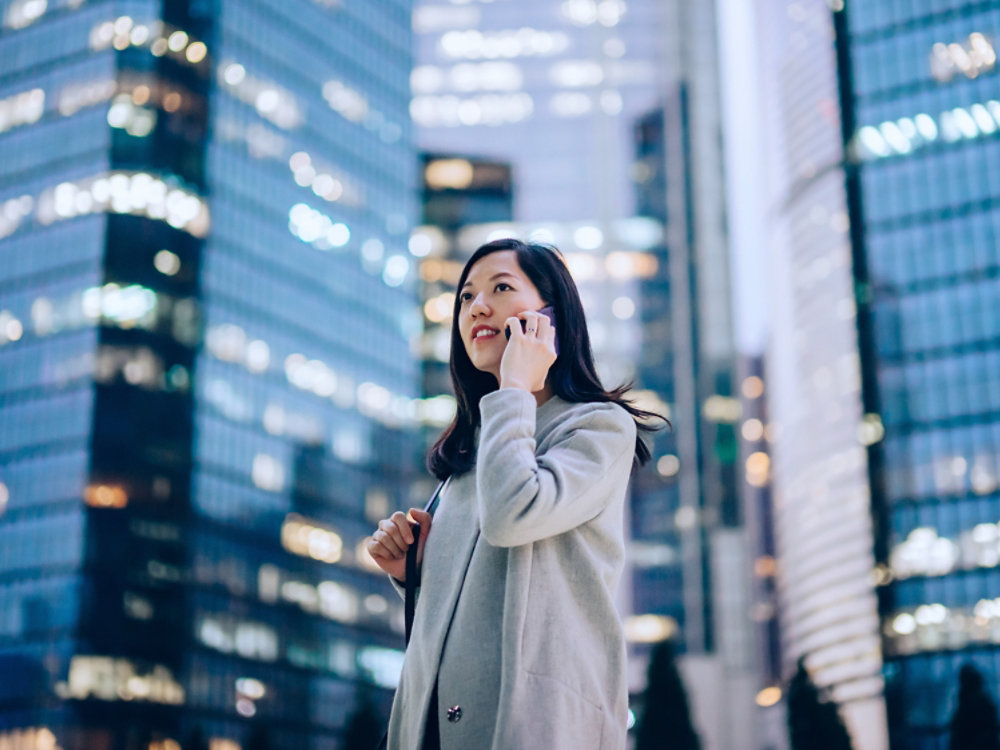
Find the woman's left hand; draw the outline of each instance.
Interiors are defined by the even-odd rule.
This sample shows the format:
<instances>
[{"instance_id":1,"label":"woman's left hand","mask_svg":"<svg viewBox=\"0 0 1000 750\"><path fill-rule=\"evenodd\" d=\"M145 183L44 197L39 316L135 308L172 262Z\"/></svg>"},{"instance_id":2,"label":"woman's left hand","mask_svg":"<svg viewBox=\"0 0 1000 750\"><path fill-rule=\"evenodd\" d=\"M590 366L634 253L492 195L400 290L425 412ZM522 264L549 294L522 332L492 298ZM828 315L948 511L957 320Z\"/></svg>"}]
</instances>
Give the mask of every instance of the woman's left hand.
<instances>
[{"instance_id":1,"label":"woman's left hand","mask_svg":"<svg viewBox=\"0 0 1000 750\"><path fill-rule=\"evenodd\" d=\"M500 364L500 388L519 388L533 393L543 389L549 370L556 359L554 326L547 316L533 311L525 311L507 319L504 324L509 327L511 334ZM527 324L522 332L521 320Z\"/></svg>"}]
</instances>

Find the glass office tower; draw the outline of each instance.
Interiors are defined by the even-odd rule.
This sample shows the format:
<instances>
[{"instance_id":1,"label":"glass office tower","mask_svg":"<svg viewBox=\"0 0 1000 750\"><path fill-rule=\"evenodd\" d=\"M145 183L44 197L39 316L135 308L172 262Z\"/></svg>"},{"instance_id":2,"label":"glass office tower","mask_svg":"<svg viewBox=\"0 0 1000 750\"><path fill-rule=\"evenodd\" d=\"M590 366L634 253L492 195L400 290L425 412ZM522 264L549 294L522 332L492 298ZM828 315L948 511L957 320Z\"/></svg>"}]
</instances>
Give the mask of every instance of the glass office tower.
<instances>
[{"instance_id":1,"label":"glass office tower","mask_svg":"<svg viewBox=\"0 0 1000 750\"><path fill-rule=\"evenodd\" d=\"M506 163L469 158L454 154L425 154L421 156L421 186L422 222L410 239L411 246L419 255L420 297L423 313L423 328L420 351L422 362L422 394L437 417L437 422L427 419L423 445L429 450L455 415L455 402L450 369L452 315L455 291L462 269L474 249L458 243L458 235L469 225L511 221L513 197L511 167Z\"/></svg>"},{"instance_id":2,"label":"glass office tower","mask_svg":"<svg viewBox=\"0 0 1000 750\"><path fill-rule=\"evenodd\" d=\"M752 712L754 687L748 591L750 581L738 469L737 426L741 418L730 292L730 267L725 178L721 149L722 113L720 96L718 23L715 4L662 3L666 34L663 45L665 63L658 106L636 121L636 161L632 168L639 210L664 224L663 240L652 250L658 261L657 273L644 281L640 290L643 350L637 380L671 405L674 429L657 437L653 452L657 471L635 478L631 507L635 554L634 591L637 612L664 615L677 620L685 653L682 660L696 724L706 746L740 749L753 747Z\"/></svg>"},{"instance_id":3,"label":"glass office tower","mask_svg":"<svg viewBox=\"0 0 1000 750\"><path fill-rule=\"evenodd\" d=\"M946 748L948 722L954 708L959 666L970 661L982 671L994 696L1000 683L1000 547L1000 314L1000 95L995 46L1000 35L1000 2L933 1L840 3L836 17L844 132L855 165L847 179L861 339L863 394L866 412L882 416L868 454L877 533L876 550L891 747L908 749Z\"/></svg>"},{"instance_id":4,"label":"glass office tower","mask_svg":"<svg viewBox=\"0 0 1000 750\"><path fill-rule=\"evenodd\" d=\"M419 363L409 352L420 325L406 241L417 210L417 164L409 124L410 6L403 0L348 4L326 0L192 1L13 0L0 7L0 517L0 740L42 748L129 750L194 745L198 733L216 750L246 746L334 748L361 684L371 701L385 703L398 673L401 607L360 547L373 520L408 502L418 455L413 428L420 420Z\"/></svg>"},{"instance_id":5,"label":"glass office tower","mask_svg":"<svg viewBox=\"0 0 1000 750\"><path fill-rule=\"evenodd\" d=\"M871 442L880 429L873 414L862 409L857 310L851 272L851 240L845 186L844 149L840 131L835 35L830 7L824 0L792 3L776 0L758 5L758 32L768 168L766 206L775 208L768 213L769 284L773 310L766 362L769 456L754 462L772 482L776 563L774 571L780 624L782 675L789 680L801 657L813 680L837 705L857 750L885 750L887 745L877 598L872 573L875 564L867 461L863 442Z\"/></svg>"},{"instance_id":6,"label":"glass office tower","mask_svg":"<svg viewBox=\"0 0 1000 750\"><path fill-rule=\"evenodd\" d=\"M680 469L675 428L654 433L651 452L656 463L653 471L640 472L632 479L631 520L632 589L633 605L635 612L666 617L675 637L684 632L684 597L680 531L675 524L675 516L680 506L678 475ZM642 387L652 390L667 404L675 404L675 338L671 324L671 279L668 247L661 240L649 253L656 258L655 272L640 282L639 297L642 343L637 378ZM664 111L657 109L638 120L634 127L637 213L666 224L666 140Z\"/></svg>"},{"instance_id":7,"label":"glass office tower","mask_svg":"<svg viewBox=\"0 0 1000 750\"><path fill-rule=\"evenodd\" d=\"M665 11L660 0L558 0L494 2L487 0L448 3L437 0L418 0L414 14L417 66L413 71L411 113L418 128L421 147L432 152L453 152L512 163L516 185L513 217L519 221L543 222L602 221L633 215L629 173L632 122L656 103L662 68Z\"/></svg>"}]
</instances>

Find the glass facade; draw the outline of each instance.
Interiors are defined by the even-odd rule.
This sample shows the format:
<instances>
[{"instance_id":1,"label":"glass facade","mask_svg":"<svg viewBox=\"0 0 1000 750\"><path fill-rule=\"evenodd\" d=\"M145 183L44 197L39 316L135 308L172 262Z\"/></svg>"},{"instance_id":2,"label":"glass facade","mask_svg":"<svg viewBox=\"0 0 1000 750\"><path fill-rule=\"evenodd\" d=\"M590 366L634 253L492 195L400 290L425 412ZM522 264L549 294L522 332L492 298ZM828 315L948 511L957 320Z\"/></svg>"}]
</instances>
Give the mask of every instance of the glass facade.
<instances>
[{"instance_id":1,"label":"glass facade","mask_svg":"<svg viewBox=\"0 0 1000 750\"><path fill-rule=\"evenodd\" d=\"M656 437L653 452L655 470L634 478L631 508L634 558L633 589L635 612L671 617L682 651L695 720L706 747L753 748L752 708L754 692L752 634L746 615L749 610L747 552L737 470L740 403L736 393L736 354L730 303L730 264L723 159L720 151L722 118L718 74L718 29L715 4L664 3L664 82L656 107L637 120L635 128L636 151L633 170L638 210L664 224L664 236L654 251L658 264L657 273L643 282L640 292L642 342L638 381L670 406L673 429Z\"/></svg>"},{"instance_id":2,"label":"glass facade","mask_svg":"<svg viewBox=\"0 0 1000 750\"><path fill-rule=\"evenodd\" d=\"M631 486L631 549L633 560L632 586L633 607L636 612L668 617L678 632L683 632L685 623L680 534L675 523L675 515L680 506L677 476L680 470L675 430L667 429L655 434L652 450L654 467L635 476ZM655 274L641 282L639 290L641 328L643 336L637 379L642 386L654 392L666 405L675 403L675 361L674 336L671 325L670 267L668 249L661 242L651 252L657 259ZM639 214L666 224L666 146L663 110L654 110L635 124L635 167L638 175L636 203Z\"/></svg>"},{"instance_id":3,"label":"glass facade","mask_svg":"<svg viewBox=\"0 0 1000 750\"><path fill-rule=\"evenodd\" d=\"M265 742L271 747L335 748L359 690L386 708L401 662L401 604L361 547L375 519L418 501L430 486L419 473L420 371L410 347L422 329L408 231L418 218L418 163L409 122L410 4L404 0L345 4L323 0L182 2L69 0L41 2L1 2L0 90L0 674L0 733L0 742L35 742L37 747L170 750L199 732L217 750Z\"/></svg>"},{"instance_id":4,"label":"glass facade","mask_svg":"<svg viewBox=\"0 0 1000 750\"><path fill-rule=\"evenodd\" d=\"M873 525L865 442L871 442L879 426L863 409L856 302L851 267L852 238L845 187L844 150L839 118L836 40L830 6L822 0L792 3L776 0L763 4L758 19L758 46L769 172L764 205L774 207L766 239L773 275L768 279L773 308L766 362L767 450L745 459L746 479L752 485L769 480L774 515L775 585L779 609L781 677L788 681L801 657L814 683L836 704L857 750L884 750L888 745L877 596L874 582ZM781 698L779 693L763 693L757 697L762 705ZM767 574L770 564L762 558L758 574ZM748 421L741 428L756 433L759 428ZM761 726L773 726L765 710ZM765 577L758 590L766 594L769 586Z\"/></svg>"},{"instance_id":5,"label":"glass facade","mask_svg":"<svg viewBox=\"0 0 1000 750\"><path fill-rule=\"evenodd\" d=\"M430 0L418 0L414 16L418 64L413 73L411 110L424 151L458 153L511 163L515 176L514 217L517 221L546 222L600 221L633 215L630 169L632 122L657 103L663 66L664 4L654 0L503 2L473 0L456 5Z\"/></svg>"},{"instance_id":6,"label":"glass facade","mask_svg":"<svg viewBox=\"0 0 1000 750\"><path fill-rule=\"evenodd\" d=\"M848 183L859 297L866 410L880 414L879 438L869 449L873 498L878 526L876 546L891 744L895 748L927 750L947 747L947 726L954 708L959 665L971 661L982 671L994 696L1000 683L1000 611L998 603L1000 544L1000 288L1000 93L994 46L1000 38L1000 2L911 1L849 4L837 17L845 128L856 167Z\"/></svg>"},{"instance_id":7,"label":"glass facade","mask_svg":"<svg viewBox=\"0 0 1000 750\"><path fill-rule=\"evenodd\" d=\"M450 370L451 331L455 292L462 269L476 246L458 242L458 235L464 228L480 224L509 223L512 219L512 172L509 164L470 158L455 154L445 155L423 154L421 158L422 176L422 225L410 236L411 249L419 255L420 297L423 308L423 330L421 342L422 372L422 394L432 408L437 420L428 419L423 438L428 451L454 417L455 403Z\"/></svg>"},{"instance_id":8,"label":"glass facade","mask_svg":"<svg viewBox=\"0 0 1000 750\"><path fill-rule=\"evenodd\" d=\"M736 478L738 402L734 395L735 356L729 300L729 265L725 220L725 196L721 156L715 146L720 134L720 108L715 57L715 18L713 8L672 3L669 8L670 44L678 51L665 76L671 81L660 105L637 122L637 204L665 226L663 242L657 249L661 270L643 289L643 338L642 383L661 392L672 408L673 434L661 437L663 453L657 456L659 477L671 479L664 496L638 503L634 525L663 534L676 545L675 578L651 585L647 595L657 598L662 608L673 595L680 597L669 606L684 618L684 644L693 653L716 652L717 638L715 605L718 592L713 589L710 539L715 528L738 528L742 523Z\"/></svg>"}]
</instances>

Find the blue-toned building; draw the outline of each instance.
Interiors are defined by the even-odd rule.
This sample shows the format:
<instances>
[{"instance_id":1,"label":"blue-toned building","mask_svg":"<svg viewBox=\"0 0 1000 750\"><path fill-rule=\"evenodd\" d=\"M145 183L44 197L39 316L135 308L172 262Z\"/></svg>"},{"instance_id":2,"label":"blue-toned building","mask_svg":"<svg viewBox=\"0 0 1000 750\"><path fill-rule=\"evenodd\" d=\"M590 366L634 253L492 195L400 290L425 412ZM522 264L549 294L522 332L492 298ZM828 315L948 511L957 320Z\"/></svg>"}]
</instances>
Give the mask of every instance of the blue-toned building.
<instances>
[{"instance_id":1,"label":"blue-toned building","mask_svg":"<svg viewBox=\"0 0 1000 750\"><path fill-rule=\"evenodd\" d=\"M667 618L677 633L660 632L658 636L675 635L684 652L682 662L696 727L706 747L754 748L752 707L756 684L749 613L750 561L740 480L738 430L741 417L739 373L730 300L731 282L725 172L721 150L722 112L719 88L718 21L714 4L664 3L667 61L659 104L636 121L633 175L638 210L664 226L663 238L650 252L656 259L655 272L643 280L639 291L642 347L636 381L670 405L672 429L656 436L653 451L656 471L635 476L632 486L631 516L634 608L636 613Z\"/></svg>"},{"instance_id":2,"label":"blue-toned building","mask_svg":"<svg viewBox=\"0 0 1000 750\"><path fill-rule=\"evenodd\" d=\"M905 750L947 748L947 726L955 706L958 668L967 661L978 666L994 699L1000 684L1000 480L1000 94L995 45L1000 37L1000 2L912 1L839 3L835 14L845 139L853 162L847 181L859 323L864 407L868 414L869 470L876 527L875 545L891 747Z\"/></svg>"},{"instance_id":3,"label":"blue-toned building","mask_svg":"<svg viewBox=\"0 0 1000 750\"><path fill-rule=\"evenodd\" d=\"M438 404L442 418L436 421L425 420L424 443L428 450L441 434L443 423L449 424L454 414L454 398L450 370L451 319L455 292L462 269L474 249L459 242L458 237L463 229L471 225L511 221L513 200L512 170L509 164L466 157L462 155L423 153L421 159L421 226L411 237L412 248L419 254L420 298L423 310L422 359L422 395Z\"/></svg>"},{"instance_id":4,"label":"blue-toned building","mask_svg":"<svg viewBox=\"0 0 1000 750\"><path fill-rule=\"evenodd\" d=\"M667 617L680 635L685 625L684 578L681 551L681 532L674 521L680 506L678 476L680 464L677 454L677 432L679 425L654 434L655 470L637 473L631 484L631 548L633 560L632 601L636 612ZM640 282L641 358L636 376L642 387L652 390L667 404L675 403L676 338L672 329L670 260L667 246L662 242L650 251L657 259L655 273ZM638 213L665 224L667 219L667 149L664 111L657 108L638 120L634 127L636 170L643 179L637 183L636 198Z\"/></svg>"},{"instance_id":5,"label":"blue-toned building","mask_svg":"<svg viewBox=\"0 0 1000 750\"><path fill-rule=\"evenodd\" d=\"M410 348L421 327L408 235L419 211L418 162L409 125L410 3L405 0L191 0L5 0L0 7L0 439L0 746L122 750L197 746L198 733L212 746L334 749L359 695L383 711L401 664L401 606L360 546L376 520L424 492L416 427L421 420L420 365Z\"/></svg>"}]
</instances>

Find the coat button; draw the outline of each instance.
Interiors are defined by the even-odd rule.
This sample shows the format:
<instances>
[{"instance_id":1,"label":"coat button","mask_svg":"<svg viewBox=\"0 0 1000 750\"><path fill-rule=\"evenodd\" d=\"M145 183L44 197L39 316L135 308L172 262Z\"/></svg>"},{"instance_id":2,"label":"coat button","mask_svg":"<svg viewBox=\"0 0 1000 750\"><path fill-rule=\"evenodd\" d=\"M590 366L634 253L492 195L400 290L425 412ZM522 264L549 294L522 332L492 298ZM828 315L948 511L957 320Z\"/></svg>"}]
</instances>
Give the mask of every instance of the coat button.
<instances>
[{"instance_id":1,"label":"coat button","mask_svg":"<svg viewBox=\"0 0 1000 750\"><path fill-rule=\"evenodd\" d=\"M458 722L462 717L463 713L462 708L458 705L452 707L447 710L447 718L449 722L454 723Z\"/></svg>"}]
</instances>

